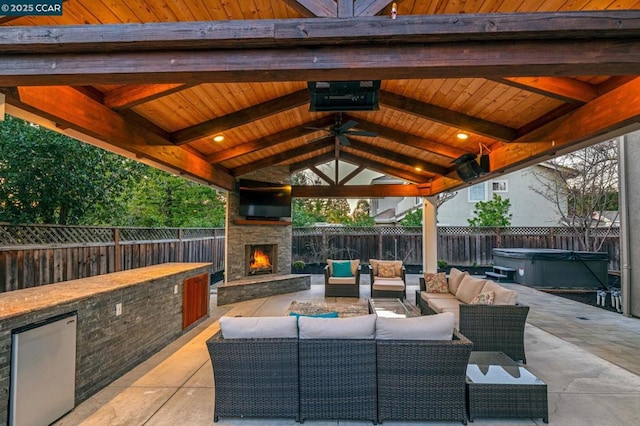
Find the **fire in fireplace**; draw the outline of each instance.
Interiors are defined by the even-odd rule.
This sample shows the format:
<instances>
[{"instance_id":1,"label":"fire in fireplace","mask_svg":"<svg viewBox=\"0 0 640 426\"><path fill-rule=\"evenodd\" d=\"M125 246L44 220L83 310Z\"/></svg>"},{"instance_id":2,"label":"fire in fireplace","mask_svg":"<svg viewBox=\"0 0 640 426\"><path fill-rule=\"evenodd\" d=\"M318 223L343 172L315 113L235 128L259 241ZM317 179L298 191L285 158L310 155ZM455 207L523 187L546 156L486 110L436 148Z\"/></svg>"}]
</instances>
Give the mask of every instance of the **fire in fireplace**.
<instances>
[{"instance_id":1,"label":"fire in fireplace","mask_svg":"<svg viewBox=\"0 0 640 426\"><path fill-rule=\"evenodd\" d=\"M277 245L269 245L264 244L260 245L246 245L246 255L247 263L246 274L249 275L269 274L276 273L277 269L276 260L277 262Z\"/></svg>"}]
</instances>

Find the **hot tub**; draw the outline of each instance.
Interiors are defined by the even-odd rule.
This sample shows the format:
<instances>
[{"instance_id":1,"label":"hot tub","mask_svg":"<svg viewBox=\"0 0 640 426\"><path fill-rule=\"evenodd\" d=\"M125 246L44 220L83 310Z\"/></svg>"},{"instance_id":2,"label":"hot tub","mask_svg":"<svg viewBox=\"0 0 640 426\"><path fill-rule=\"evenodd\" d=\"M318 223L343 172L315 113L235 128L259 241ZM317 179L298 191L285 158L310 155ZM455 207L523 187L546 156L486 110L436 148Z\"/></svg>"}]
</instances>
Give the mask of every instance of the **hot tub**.
<instances>
[{"instance_id":1,"label":"hot tub","mask_svg":"<svg viewBox=\"0 0 640 426\"><path fill-rule=\"evenodd\" d=\"M606 287L608 280L608 254L601 252L587 252L552 249L536 249L513 248L509 249L493 249L493 259L494 265L508 267L515 269L514 279L516 283L534 287L548 288L591 289Z\"/></svg>"}]
</instances>

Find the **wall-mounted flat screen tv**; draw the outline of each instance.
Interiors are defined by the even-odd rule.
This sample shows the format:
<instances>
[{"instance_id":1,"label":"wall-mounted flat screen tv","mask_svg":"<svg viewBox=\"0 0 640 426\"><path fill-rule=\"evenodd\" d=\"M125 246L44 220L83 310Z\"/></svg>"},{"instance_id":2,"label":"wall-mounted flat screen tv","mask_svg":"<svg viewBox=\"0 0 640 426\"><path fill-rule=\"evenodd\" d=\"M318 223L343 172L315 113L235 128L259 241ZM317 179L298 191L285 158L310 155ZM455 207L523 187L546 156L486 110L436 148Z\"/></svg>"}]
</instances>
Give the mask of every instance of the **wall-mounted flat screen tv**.
<instances>
[{"instance_id":1,"label":"wall-mounted flat screen tv","mask_svg":"<svg viewBox=\"0 0 640 426\"><path fill-rule=\"evenodd\" d=\"M292 209L291 204L291 185L273 183L244 179L240 179L238 183L239 205L239 215L251 219L278 219L282 217L290 217Z\"/></svg>"}]
</instances>

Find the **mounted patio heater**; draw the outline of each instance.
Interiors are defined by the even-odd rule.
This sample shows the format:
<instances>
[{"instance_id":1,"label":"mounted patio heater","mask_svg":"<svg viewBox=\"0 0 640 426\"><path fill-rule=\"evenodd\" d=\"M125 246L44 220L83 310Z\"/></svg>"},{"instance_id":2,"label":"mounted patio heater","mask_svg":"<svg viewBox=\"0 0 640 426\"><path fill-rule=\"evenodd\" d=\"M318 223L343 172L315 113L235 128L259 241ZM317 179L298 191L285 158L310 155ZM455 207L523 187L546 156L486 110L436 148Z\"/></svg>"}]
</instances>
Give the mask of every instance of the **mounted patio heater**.
<instances>
[{"instance_id":1,"label":"mounted patio heater","mask_svg":"<svg viewBox=\"0 0 640 426\"><path fill-rule=\"evenodd\" d=\"M378 100L379 96L380 80L366 80L362 81L328 81L308 82L308 88L310 92L310 104L309 111L316 112L368 111L375 111L379 110Z\"/></svg>"}]
</instances>

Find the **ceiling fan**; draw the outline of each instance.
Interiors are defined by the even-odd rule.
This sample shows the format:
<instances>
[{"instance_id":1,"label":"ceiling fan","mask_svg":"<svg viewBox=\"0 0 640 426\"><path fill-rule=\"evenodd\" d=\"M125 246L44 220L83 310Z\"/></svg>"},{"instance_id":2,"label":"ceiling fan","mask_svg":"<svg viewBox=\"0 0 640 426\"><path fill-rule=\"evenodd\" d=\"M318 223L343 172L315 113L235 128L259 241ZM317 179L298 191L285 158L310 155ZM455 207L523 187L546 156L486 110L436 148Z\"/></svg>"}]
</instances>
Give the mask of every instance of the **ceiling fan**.
<instances>
[{"instance_id":1,"label":"ceiling fan","mask_svg":"<svg viewBox=\"0 0 640 426\"><path fill-rule=\"evenodd\" d=\"M349 146L350 142L347 135L362 136L375 137L379 135L375 132L353 130L349 130L360 124L352 119L342 124L342 114L338 113L335 117L335 122L332 126L325 128L307 127L307 129L314 130L320 130L329 132L330 136L334 136L335 143L344 146ZM326 138L326 136L313 140L315 141Z\"/></svg>"}]
</instances>

